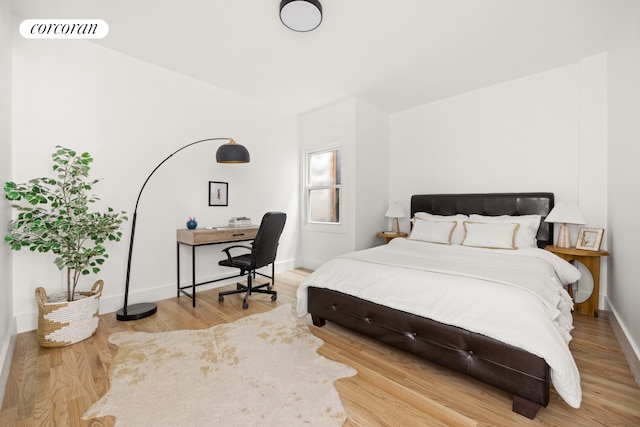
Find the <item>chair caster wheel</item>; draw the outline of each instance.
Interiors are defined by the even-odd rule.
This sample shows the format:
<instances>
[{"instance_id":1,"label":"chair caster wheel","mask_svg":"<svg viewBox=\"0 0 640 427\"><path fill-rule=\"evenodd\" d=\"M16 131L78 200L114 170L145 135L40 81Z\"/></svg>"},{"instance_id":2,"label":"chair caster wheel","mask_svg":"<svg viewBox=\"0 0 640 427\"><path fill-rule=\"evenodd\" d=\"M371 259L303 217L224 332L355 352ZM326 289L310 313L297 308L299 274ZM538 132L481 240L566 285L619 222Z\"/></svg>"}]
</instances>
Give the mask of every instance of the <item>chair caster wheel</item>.
<instances>
[{"instance_id":1,"label":"chair caster wheel","mask_svg":"<svg viewBox=\"0 0 640 427\"><path fill-rule=\"evenodd\" d=\"M276 301L277 299L277 295L272 295L271 298L272 301Z\"/></svg>"},{"instance_id":2,"label":"chair caster wheel","mask_svg":"<svg viewBox=\"0 0 640 427\"><path fill-rule=\"evenodd\" d=\"M224 300L224 296L222 296L220 295L218 299L218 300L221 304Z\"/></svg>"},{"instance_id":3,"label":"chair caster wheel","mask_svg":"<svg viewBox=\"0 0 640 427\"><path fill-rule=\"evenodd\" d=\"M242 304L243 309L246 309L244 310L248 309L249 306L247 302L245 301L243 301L243 306Z\"/></svg>"},{"instance_id":4,"label":"chair caster wheel","mask_svg":"<svg viewBox=\"0 0 640 427\"><path fill-rule=\"evenodd\" d=\"M273 288L273 286L272 285L268 285L267 288L268 290L272 290Z\"/></svg>"}]
</instances>

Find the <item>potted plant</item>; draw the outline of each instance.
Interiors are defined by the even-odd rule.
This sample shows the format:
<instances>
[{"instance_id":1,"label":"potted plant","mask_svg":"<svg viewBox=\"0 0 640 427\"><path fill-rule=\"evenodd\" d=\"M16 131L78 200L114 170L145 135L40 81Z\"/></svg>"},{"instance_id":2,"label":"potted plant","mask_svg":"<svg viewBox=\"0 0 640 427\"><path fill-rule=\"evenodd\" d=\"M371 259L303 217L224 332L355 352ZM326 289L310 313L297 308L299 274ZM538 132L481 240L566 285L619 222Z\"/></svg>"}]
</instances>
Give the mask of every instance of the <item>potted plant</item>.
<instances>
[{"instance_id":1,"label":"potted plant","mask_svg":"<svg viewBox=\"0 0 640 427\"><path fill-rule=\"evenodd\" d=\"M116 212L110 207L104 212L92 212L89 206L100 199L91 193L93 187L99 180L89 178L90 165L94 160L88 152L80 154L71 149L58 146L52 156L55 178L36 178L22 184L6 181L4 189L6 199L10 201L19 214L10 221L5 241L16 251L26 248L34 252L51 252L57 256L54 261L59 270L66 270L66 291L58 295L47 297L43 288L36 289L36 298L39 306L38 335L41 345L49 347L68 345L92 336L97 328L99 299L102 289L102 280L97 281L91 292L80 292L76 290L81 276L99 272L108 256L104 242L121 240L121 225L127 217L125 212ZM78 319L83 313L88 317L84 320ZM77 326L71 322L78 322Z\"/></svg>"}]
</instances>

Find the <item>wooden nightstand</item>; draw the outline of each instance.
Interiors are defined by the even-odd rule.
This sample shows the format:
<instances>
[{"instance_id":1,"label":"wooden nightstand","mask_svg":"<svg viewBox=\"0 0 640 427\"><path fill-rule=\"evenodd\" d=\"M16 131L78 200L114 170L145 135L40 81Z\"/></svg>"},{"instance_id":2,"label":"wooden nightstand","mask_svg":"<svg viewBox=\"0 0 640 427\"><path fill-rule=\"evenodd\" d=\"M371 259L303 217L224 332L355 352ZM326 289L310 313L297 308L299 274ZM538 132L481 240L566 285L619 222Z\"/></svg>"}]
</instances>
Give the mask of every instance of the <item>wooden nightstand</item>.
<instances>
[{"instance_id":1,"label":"wooden nightstand","mask_svg":"<svg viewBox=\"0 0 640 427\"><path fill-rule=\"evenodd\" d=\"M376 236L385 238L385 244L389 243L389 241L395 238L400 237L407 237L408 235L407 233L403 232L384 231L376 233L378 234Z\"/></svg>"},{"instance_id":2,"label":"wooden nightstand","mask_svg":"<svg viewBox=\"0 0 640 427\"><path fill-rule=\"evenodd\" d=\"M595 251L576 249L575 247L567 248L562 248L550 245L545 247L545 249L554 253L565 260L572 263L575 261L582 263L590 272L593 278L593 290L588 299L583 302L577 303L574 302L574 311L594 317L598 317L599 284L600 268L600 258L603 256L609 256L608 252L603 250ZM570 284L569 288L572 298L572 287Z\"/></svg>"}]
</instances>

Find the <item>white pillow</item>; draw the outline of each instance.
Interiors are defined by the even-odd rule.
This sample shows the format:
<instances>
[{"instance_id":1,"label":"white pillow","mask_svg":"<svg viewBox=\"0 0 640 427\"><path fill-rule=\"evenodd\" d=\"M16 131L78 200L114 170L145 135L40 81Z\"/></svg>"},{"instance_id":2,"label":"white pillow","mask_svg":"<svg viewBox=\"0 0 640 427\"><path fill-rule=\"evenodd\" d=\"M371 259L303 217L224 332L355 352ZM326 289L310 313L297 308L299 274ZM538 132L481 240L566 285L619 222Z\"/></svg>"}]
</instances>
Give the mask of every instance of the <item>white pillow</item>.
<instances>
[{"instance_id":1,"label":"white pillow","mask_svg":"<svg viewBox=\"0 0 640 427\"><path fill-rule=\"evenodd\" d=\"M467 246L488 248L497 249L517 249L515 242L516 233L521 224L516 223L498 222L482 222L464 221L465 235L462 245Z\"/></svg>"},{"instance_id":2,"label":"white pillow","mask_svg":"<svg viewBox=\"0 0 640 427\"><path fill-rule=\"evenodd\" d=\"M442 244L451 244L451 238L454 230L457 226L456 221L434 221L417 218L414 218L413 225L409 239Z\"/></svg>"},{"instance_id":3,"label":"white pillow","mask_svg":"<svg viewBox=\"0 0 640 427\"><path fill-rule=\"evenodd\" d=\"M475 214L470 214L469 219L474 221L489 222L497 222L516 223L521 225L517 231L515 245L519 248L530 247L537 248L537 235L541 220L541 215L532 215L510 216L506 215L498 216L486 216Z\"/></svg>"},{"instance_id":4,"label":"white pillow","mask_svg":"<svg viewBox=\"0 0 640 427\"><path fill-rule=\"evenodd\" d=\"M463 221L470 219L467 215L461 214L454 215L448 216L436 215L424 212L418 212L414 214L414 218L425 219L433 221L455 221L457 225L453 231L450 242L452 244L460 244L464 238L464 230Z\"/></svg>"}]
</instances>

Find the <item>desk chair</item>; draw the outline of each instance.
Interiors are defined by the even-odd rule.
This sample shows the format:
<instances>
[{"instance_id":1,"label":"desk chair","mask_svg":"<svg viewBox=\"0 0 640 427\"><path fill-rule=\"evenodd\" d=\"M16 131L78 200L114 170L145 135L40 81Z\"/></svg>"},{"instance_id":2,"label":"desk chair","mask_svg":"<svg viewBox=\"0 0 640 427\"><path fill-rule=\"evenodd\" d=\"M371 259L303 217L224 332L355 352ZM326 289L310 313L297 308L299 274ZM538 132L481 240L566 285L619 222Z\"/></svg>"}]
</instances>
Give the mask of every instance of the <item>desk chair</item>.
<instances>
[{"instance_id":1,"label":"desk chair","mask_svg":"<svg viewBox=\"0 0 640 427\"><path fill-rule=\"evenodd\" d=\"M271 289L275 283L274 264L279 240L286 221L286 214L282 212L268 212L263 216L260 227L255 238L250 246L242 245L236 245L228 247L223 250L228 258L220 261L218 265L240 269L240 277L247 273L247 285L237 283L237 290L219 292L219 302L224 302L224 295L246 293L243 302L243 309L248 309L248 297L253 293L259 293L270 294L272 302L277 299L277 292ZM256 274L270 278L270 282L253 287L253 280ZM231 249L242 248L251 252L236 256L231 256ZM270 264L272 267L271 276L255 271Z\"/></svg>"}]
</instances>

